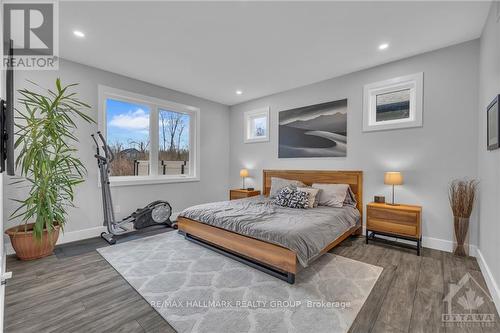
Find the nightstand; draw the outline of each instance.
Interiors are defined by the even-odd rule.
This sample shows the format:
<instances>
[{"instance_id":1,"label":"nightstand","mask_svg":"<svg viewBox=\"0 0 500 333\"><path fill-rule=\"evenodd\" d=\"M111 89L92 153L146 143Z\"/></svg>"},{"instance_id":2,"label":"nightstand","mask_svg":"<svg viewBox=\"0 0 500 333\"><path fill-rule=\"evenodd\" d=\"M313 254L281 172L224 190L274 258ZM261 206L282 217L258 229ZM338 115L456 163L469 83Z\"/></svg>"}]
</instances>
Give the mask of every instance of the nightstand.
<instances>
[{"instance_id":1,"label":"nightstand","mask_svg":"<svg viewBox=\"0 0 500 333\"><path fill-rule=\"evenodd\" d=\"M230 200L232 200L246 198L260 195L261 192L259 190L255 190L237 189L231 189L230 192Z\"/></svg>"},{"instance_id":2,"label":"nightstand","mask_svg":"<svg viewBox=\"0 0 500 333\"><path fill-rule=\"evenodd\" d=\"M393 205L378 203L369 203L367 209L366 244L370 240L378 240L395 245L416 249L418 255L420 255L421 243L422 238L421 231L421 223L422 207L414 205ZM386 236L399 238L416 242L416 247L405 243L389 241L381 238L376 237L377 234Z\"/></svg>"}]
</instances>

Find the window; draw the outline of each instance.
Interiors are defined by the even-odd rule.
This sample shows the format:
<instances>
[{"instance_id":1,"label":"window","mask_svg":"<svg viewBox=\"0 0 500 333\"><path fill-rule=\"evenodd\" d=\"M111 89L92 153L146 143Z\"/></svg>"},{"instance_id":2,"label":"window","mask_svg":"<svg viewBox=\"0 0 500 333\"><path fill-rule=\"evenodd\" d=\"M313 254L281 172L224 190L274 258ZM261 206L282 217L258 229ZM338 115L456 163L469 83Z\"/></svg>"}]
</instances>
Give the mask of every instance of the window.
<instances>
[{"instance_id":1,"label":"window","mask_svg":"<svg viewBox=\"0 0 500 333\"><path fill-rule=\"evenodd\" d=\"M99 128L106 137L107 141L115 156L110 168L111 172L110 178L112 185L127 185L166 182L194 181L199 179L199 109L192 107L103 86L99 86Z\"/></svg>"},{"instance_id":2,"label":"window","mask_svg":"<svg viewBox=\"0 0 500 333\"><path fill-rule=\"evenodd\" d=\"M149 157L150 135L149 131L150 121L150 108L146 105L123 101L111 98L106 98L106 127L107 141L116 159L111 163L111 177L116 176L135 176L139 175L146 176L150 174L149 169Z\"/></svg>"},{"instance_id":3,"label":"window","mask_svg":"<svg viewBox=\"0 0 500 333\"><path fill-rule=\"evenodd\" d=\"M159 163L160 169L159 173L163 175L180 175L189 174L189 168L190 152L189 145L190 117L188 114L167 110L159 109L159 131L160 135L159 150Z\"/></svg>"},{"instance_id":4,"label":"window","mask_svg":"<svg viewBox=\"0 0 500 333\"><path fill-rule=\"evenodd\" d=\"M247 143L269 141L269 107L259 109L245 112L244 117L244 127L245 131L244 136L244 142Z\"/></svg>"}]
</instances>

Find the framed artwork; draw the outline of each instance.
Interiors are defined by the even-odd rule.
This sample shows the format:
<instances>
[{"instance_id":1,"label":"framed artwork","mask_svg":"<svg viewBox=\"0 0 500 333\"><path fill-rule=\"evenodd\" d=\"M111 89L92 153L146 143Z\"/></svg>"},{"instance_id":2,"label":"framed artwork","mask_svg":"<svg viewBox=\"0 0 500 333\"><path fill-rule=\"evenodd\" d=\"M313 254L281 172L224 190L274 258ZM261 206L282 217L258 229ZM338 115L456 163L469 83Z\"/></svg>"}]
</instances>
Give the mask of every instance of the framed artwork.
<instances>
[{"instance_id":1,"label":"framed artwork","mask_svg":"<svg viewBox=\"0 0 500 333\"><path fill-rule=\"evenodd\" d=\"M269 141L269 107L266 107L258 109L244 112L244 143L252 143Z\"/></svg>"},{"instance_id":2,"label":"framed artwork","mask_svg":"<svg viewBox=\"0 0 500 333\"><path fill-rule=\"evenodd\" d=\"M499 109L500 99L500 95L497 95L493 101L488 105L487 110L487 150L494 150L500 148L500 138L499 140L500 135L499 131L500 125Z\"/></svg>"},{"instance_id":3,"label":"framed artwork","mask_svg":"<svg viewBox=\"0 0 500 333\"><path fill-rule=\"evenodd\" d=\"M278 158L302 158L325 157L346 157L347 135L347 99L343 99L335 101L312 105L279 112L279 141Z\"/></svg>"},{"instance_id":4,"label":"framed artwork","mask_svg":"<svg viewBox=\"0 0 500 333\"><path fill-rule=\"evenodd\" d=\"M363 131L370 131L387 130L416 127L422 127L423 111L423 72L382 81L373 83L364 86L363 115Z\"/></svg>"}]
</instances>

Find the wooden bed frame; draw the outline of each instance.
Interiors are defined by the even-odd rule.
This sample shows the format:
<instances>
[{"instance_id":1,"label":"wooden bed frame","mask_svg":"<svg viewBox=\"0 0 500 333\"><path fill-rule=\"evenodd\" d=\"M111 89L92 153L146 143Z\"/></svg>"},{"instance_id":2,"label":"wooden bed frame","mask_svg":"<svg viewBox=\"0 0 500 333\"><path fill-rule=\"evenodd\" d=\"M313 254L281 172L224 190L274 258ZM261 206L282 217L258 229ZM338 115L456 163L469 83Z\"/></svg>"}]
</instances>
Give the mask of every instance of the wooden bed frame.
<instances>
[{"instance_id":1,"label":"wooden bed frame","mask_svg":"<svg viewBox=\"0 0 500 333\"><path fill-rule=\"evenodd\" d=\"M192 241L235 259L293 284L297 270L297 261L295 252L284 247L239 234L183 217L178 217L178 230L184 234L186 238ZM342 184L348 184L357 198L357 207L361 214L361 222L363 214L362 193L362 171L321 171L309 170L305 171L299 170L263 170L263 194L269 195L271 184L271 177L276 177L300 181L307 185L315 183ZM325 253L352 235L360 235L362 231L362 224L348 230L321 251Z\"/></svg>"}]
</instances>

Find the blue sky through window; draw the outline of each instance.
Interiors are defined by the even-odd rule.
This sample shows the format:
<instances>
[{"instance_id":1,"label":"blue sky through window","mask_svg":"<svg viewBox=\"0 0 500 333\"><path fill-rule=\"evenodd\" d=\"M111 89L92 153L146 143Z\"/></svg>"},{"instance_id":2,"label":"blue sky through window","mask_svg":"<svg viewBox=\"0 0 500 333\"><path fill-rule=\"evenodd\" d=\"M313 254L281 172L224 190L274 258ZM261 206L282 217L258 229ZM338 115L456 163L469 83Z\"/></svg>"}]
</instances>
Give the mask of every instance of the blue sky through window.
<instances>
[{"instance_id":1,"label":"blue sky through window","mask_svg":"<svg viewBox=\"0 0 500 333\"><path fill-rule=\"evenodd\" d=\"M146 144L149 143L150 108L146 105L111 99L106 99L106 106L107 141L110 146L121 145L123 149L128 148L139 148L137 143L141 142ZM186 114L161 109L160 111L164 119L167 119L164 124L166 128L165 136L169 139L169 131L168 120L173 119L180 118L180 122L175 129L174 140L175 148L189 149L190 116ZM162 123L159 119L159 131L160 149L163 149L163 140Z\"/></svg>"},{"instance_id":2,"label":"blue sky through window","mask_svg":"<svg viewBox=\"0 0 500 333\"><path fill-rule=\"evenodd\" d=\"M107 99L106 104L106 108L107 138L108 144L112 146L118 143L125 148L137 146L131 142L140 142L149 143L149 122L150 110L148 106L144 105L111 99Z\"/></svg>"}]
</instances>

